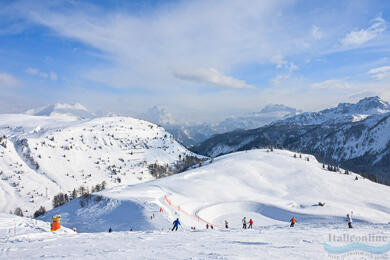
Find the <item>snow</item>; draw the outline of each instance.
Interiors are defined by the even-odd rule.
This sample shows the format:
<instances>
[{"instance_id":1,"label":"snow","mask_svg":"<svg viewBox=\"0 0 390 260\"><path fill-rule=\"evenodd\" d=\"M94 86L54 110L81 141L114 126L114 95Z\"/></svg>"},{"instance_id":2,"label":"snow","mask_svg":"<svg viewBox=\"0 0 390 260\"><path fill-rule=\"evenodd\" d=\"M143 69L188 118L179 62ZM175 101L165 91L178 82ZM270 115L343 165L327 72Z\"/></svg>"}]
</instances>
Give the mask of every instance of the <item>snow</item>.
<instances>
[{"instance_id":1,"label":"snow","mask_svg":"<svg viewBox=\"0 0 390 260\"><path fill-rule=\"evenodd\" d=\"M379 235L389 235L384 226L369 226L359 227L359 230L348 230L340 226L325 227L301 225L293 229L283 226L257 227L253 230L234 230L226 231L214 230L200 231L180 230L176 232L163 231L141 232L129 232L61 234L48 233L44 235L32 233L26 237L5 241L0 239L0 259L114 259L327 259L331 256L340 257L339 255L329 255L324 249L324 244L330 233L335 234L346 233L352 235L374 232ZM377 255L383 259L390 255ZM352 255L349 259L357 259ZM364 257L371 259L373 255Z\"/></svg>"},{"instance_id":2,"label":"snow","mask_svg":"<svg viewBox=\"0 0 390 260\"><path fill-rule=\"evenodd\" d=\"M21 207L27 216L31 216L41 205L48 209L52 208L52 197L61 192L67 193L82 186L90 188L105 181L108 187L124 184L134 184L155 179L150 173L148 166L154 163L171 166L185 156L197 156L175 141L172 135L166 132L163 128L148 122L128 117L108 117L78 120L65 117L35 116L20 114L5 114L0 116L0 212L6 213L13 212L16 207Z\"/></svg>"},{"instance_id":3,"label":"snow","mask_svg":"<svg viewBox=\"0 0 390 260\"><path fill-rule=\"evenodd\" d=\"M326 123L327 124L340 124L350 122L356 122L361 121L372 115L378 115L385 114L390 112L390 104L377 96L375 97L368 97L361 100L355 104L347 103L341 103L336 107L327 109L317 112L307 112L282 120L275 122L277 124L304 125L317 125Z\"/></svg>"},{"instance_id":4,"label":"snow","mask_svg":"<svg viewBox=\"0 0 390 260\"><path fill-rule=\"evenodd\" d=\"M341 223L348 212L353 211L355 220L364 223L390 223L390 201L382 199L390 196L390 187L371 182L355 174L347 175L325 170L311 155L303 155L303 158L295 158L291 152L278 150L270 153L263 149L231 154L217 158L213 163L176 175L136 185L115 187L93 195L102 197L102 201L95 203L94 196L86 206L82 207L77 199L67 205L55 209L41 219L49 220L50 215L59 214L69 216L64 219L70 228L76 227L87 232L100 232L108 229L110 225L121 231L127 231L130 227L134 230L147 231L170 227L171 223L179 214L185 227L196 226L202 230L207 222L221 228L225 219L232 223L232 228L239 228L243 214L255 219L257 224L263 226L287 223L292 216L296 216L300 223ZM318 206L318 202L326 202L326 207ZM150 218L153 214L157 215L157 221ZM164 209L163 213L158 212L160 208ZM122 219L116 224L118 218ZM90 218L95 220L90 222Z\"/></svg>"},{"instance_id":5,"label":"snow","mask_svg":"<svg viewBox=\"0 0 390 260\"><path fill-rule=\"evenodd\" d=\"M79 259L223 259L321 259L329 257L323 246L330 234L347 234L351 235L374 234L389 237L390 201L386 199L390 194L390 188L370 181L353 174L347 175L322 169L322 165L312 156L303 154L301 158L295 158L292 152L280 150L269 152L265 150L252 150L219 157L205 166L160 179L135 185L127 185L117 186L94 194L84 207L80 206L81 197L45 214L39 219L48 221L52 215L58 214L62 215L62 225L71 228L76 227L79 233L66 232L60 233L47 232L43 236L40 229L27 231L28 235L14 236L11 229L13 216L0 215L1 230L9 230L0 234L0 259L39 258L57 259L62 258ZM254 230L241 230L241 220L243 216L254 219ZM345 215L353 211L354 229L349 231L346 226ZM177 217L181 218L182 226L176 233L170 231L172 221ZM288 227L288 221L293 215L298 219L295 228ZM230 223L230 229L225 229L222 223L226 218ZM213 224L214 230L206 229L206 223ZM317 205L320 201L326 203L324 207ZM107 232L109 226L114 230L111 234ZM38 225L45 222L37 221ZM195 231L190 228L196 226Z\"/></svg>"}]
</instances>

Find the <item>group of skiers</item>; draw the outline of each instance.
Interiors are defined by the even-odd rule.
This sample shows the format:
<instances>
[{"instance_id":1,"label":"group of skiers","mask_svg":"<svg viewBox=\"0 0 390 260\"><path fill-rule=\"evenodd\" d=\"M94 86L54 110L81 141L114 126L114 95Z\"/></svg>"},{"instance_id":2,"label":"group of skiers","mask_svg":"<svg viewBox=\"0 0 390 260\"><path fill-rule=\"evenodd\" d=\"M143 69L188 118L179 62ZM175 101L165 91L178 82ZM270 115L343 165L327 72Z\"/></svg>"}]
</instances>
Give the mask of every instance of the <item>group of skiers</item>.
<instances>
[{"instance_id":1,"label":"group of skiers","mask_svg":"<svg viewBox=\"0 0 390 260\"><path fill-rule=\"evenodd\" d=\"M252 229L253 227L254 222L251 218L248 222L245 216L242 220L242 229ZM173 223L173 226L172 231L176 230L177 231L179 225L181 225L181 224L178 217ZM348 223L348 228L352 228L352 212L351 214L347 214L347 219L346 219ZM290 227L294 227L296 222L296 218L293 216L290 220ZM225 224L225 228L228 229L229 227L229 223L226 219L224 222ZM207 230L209 228L209 224L207 222L206 227ZM213 225L210 225L211 229L215 228L213 226Z\"/></svg>"},{"instance_id":2,"label":"group of skiers","mask_svg":"<svg viewBox=\"0 0 390 260\"><path fill-rule=\"evenodd\" d=\"M252 229L253 227L254 222L251 218L248 222L245 216L242 220L242 229ZM177 231L179 226L181 226L181 224L179 218L172 222L173 226L171 230L172 231ZM352 211L351 214L347 214L346 219L346 220L348 224L348 228L353 228L352 225ZM294 226L296 222L296 218L293 216L290 220L290 227L294 227ZM206 229L210 229L208 228L214 229L214 226L210 224L206 223ZM225 224L225 228L228 229L229 227L229 223L226 219L224 222ZM110 227L108 232L112 233L112 228ZM191 227L191 229L195 230L196 229L195 227ZM154 217L154 213L153 216L150 218L153 219ZM133 231L133 229L130 229L130 231Z\"/></svg>"}]
</instances>

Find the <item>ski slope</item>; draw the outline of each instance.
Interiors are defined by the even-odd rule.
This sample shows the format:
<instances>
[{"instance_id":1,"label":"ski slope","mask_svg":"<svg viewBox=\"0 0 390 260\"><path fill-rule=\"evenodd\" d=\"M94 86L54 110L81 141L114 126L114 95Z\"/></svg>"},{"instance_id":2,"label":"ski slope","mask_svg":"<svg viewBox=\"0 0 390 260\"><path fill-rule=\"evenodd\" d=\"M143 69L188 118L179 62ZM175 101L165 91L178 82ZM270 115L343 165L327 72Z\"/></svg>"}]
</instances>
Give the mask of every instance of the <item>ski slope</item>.
<instances>
[{"instance_id":1,"label":"ski slope","mask_svg":"<svg viewBox=\"0 0 390 260\"><path fill-rule=\"evenodd\" d=\"M264 226L287 225L292 216L296 216L298 225L318 226L339 224L344 225L346 213L353 212L354 221L361 224L390 223L390 201L384 198L390 197L390 187L374 183L355 174L347 175L326 170L311 155L302 155L302 158L294 158L294 153L276 149L273 153L265 150L253 150L245 152L240 152L219 157L211 164L179 174L133 186L118 186L95 194L84 207L80 207L80 199L75 200L46 214L42 219L47 221L51 215L59 214L63 216L64 225L71 228L75 227L81 232L98 232L107 231L110 226L116 231L127 231L131 228L137 231L168 230L176 217L180 217L184 228L195 227L200 230L205 228L206 223L212 224L216 228L223 228L224 220L228 220L232 229L241 228L241 220L243 216L254 219L256 226ZM324 207L319 206L317 202L326 202ZM149 218L154 214L155 218Z\"/></svg>"},{"instance_id":2,"label":"ski slope","mask_svg":"<svg viewBox=\"0 0 390 260\"><path fill-rule=\"evenodd\" d=\"M38 220L34 220L7 215L0 215L0 259L182 259L329 259L350 259L379 257L387 260L390 252L376 255L359 250L343 254L335 254L326 250L324 244L331 236L358 236L373 234L389 238L390 204L388 199L390 191L389 187L374 183L354 174L346 175L325 170L312 156L306 155L296 158L292 152L277 150L270 152L262 149L226 155L205 166L161 179L135 185L118 186L93 194L89 200L84 200L85 206L81 207L79 198L49 212ZM68 228L58 233L48 232L49 224L50 216L61 213L63 226L71 228L76 227L79 233L70 232ZM243 216L254 219L254 228L250 230L241 230L241 220ZM353 210L354 229L348 229L344 215ZM172 221L177 217L181 219L182 225L177 232L170 231ZM16 218L26 230L18 229L15 236L12 229ZM296 227L290 229L288 221L294 215L297 219ZM222 227L224 219L229 220L229 230ZM214 224L214 230L206 229L205 223ZM383 243L376 242L369 245L381 247ZM320 201L326 203L324 207L316 205ZM111 226L113 233L107 232Z\"/></svg>"},{"instance_id":3,"label":"ski slope","mask_svg":"<svg viewBox=\"0 0 390 260\"><path fill-rule=\"evenodd\" d=\"M376 255L358 251L342 254L330 254L324 248L324 242L328 240L329 233L337 235L359 235L373 233L384 236L389 236L388 226L372 224L349 230L343 225L335 226L315 227L300 225L293 229L285 226L278 226L256 227L252 230L203 230L193 231L186 229L175 232L165 231L157 231L86 233L67 233L63 234L51 232L42 233L38 231L27 234L0 238L0 259L83 259L87 260L108 259L234 259L305 259L309 260L318 259L386 259L390 257L389 253ZM384 243L377 243L373 245L380 246Z\"/></svg>"}]
</instances>

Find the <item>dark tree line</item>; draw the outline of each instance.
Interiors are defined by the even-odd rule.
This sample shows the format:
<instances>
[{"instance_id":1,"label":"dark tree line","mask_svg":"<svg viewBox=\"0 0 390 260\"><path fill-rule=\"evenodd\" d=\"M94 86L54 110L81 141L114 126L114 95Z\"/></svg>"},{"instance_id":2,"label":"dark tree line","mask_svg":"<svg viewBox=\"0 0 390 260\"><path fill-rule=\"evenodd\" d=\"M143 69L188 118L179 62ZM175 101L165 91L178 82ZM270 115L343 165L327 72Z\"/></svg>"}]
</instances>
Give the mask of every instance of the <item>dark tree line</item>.
<instances>
[{"instance_id":1,"label":"dark tree line","mask_svg":"<svg viewBox=\"0 0 390 260\"><path fill-rule=\"evenodd\" d=\"M54 196L53 199L52 204L53 202L53 208L55 208L63 205L71 200L75 199L81 196L83 202L80 201L80 204L82 207L86 204L84 203L89 201L91 197L91 193L98 192L105 189L106 187L106 182L104 181L100 184L95 184L97 185L91 187L91 191L87 188L81 185L78 189L74 188L73 191L68 194L65 194L61 192Z\"/></svg>"},{"instance_id":2,"label":"dark tree line","mask_svg":"<svg viewBox=\"0 0 390 260\"><path fill-rule=\"evenodd\" d=\"M148 167L150 171L151 174L156 178L160 178L168 176L186 171L186 170L195 165L199 165L199 167L203 165L203 162L207 159L201 159L197 157L193 156L189 156L181 157L180 155L179 159L181 159L172 165L165 164L167 165L161 165L157 163L150 164Z\"/></svg>"}]
</instances>

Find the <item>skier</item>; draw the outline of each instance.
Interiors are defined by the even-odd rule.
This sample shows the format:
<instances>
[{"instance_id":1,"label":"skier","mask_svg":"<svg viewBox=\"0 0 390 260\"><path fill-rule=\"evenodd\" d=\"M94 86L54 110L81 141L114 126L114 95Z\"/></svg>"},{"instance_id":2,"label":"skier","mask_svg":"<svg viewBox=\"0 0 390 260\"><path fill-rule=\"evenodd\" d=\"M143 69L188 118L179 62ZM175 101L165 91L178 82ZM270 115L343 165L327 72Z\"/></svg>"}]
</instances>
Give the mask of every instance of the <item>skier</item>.
<instances>
[{"instance_id":1,"label":"skier","mask_svg":"<svg viewBox=\"0 0 390 260\"><path fill-rule=\"evenodd\" d=\"M289 221L291 222L290 227L294 227L296 221L295 217L291 217L293 218Z\"/></svg>"},{"instance_id":2,"label":"skier","mask_svg":"<svg viewBox=\"0 0 390 260\"><path fill-rule=\"evenodd\" d=\"M253 227L252 228L253 223L254 223L252 219L251 220L250 218L249 223L248 229L252 229Z\"/></svg>"},{"instance_id":3,"label":"skier","mask_svg":"<svg viewBox=\"0 0 390 260\"><path fill-rule=\"evenodd\" d=\"M225 221L225 228L228 229L228 225L229 223L226 219Z\"/></svg>"},{"instance_id":4,"label":"skier","mask_svg":"<svg viewBox=\"0 0 390 260\"><path fill-rule=\"evenodd\" d=\"M245 229L247 228L247 221L245 216L242 220L243 226L242 228Z\"/></svg>"},{"instance_id":5,"label":"skier","mask_svg":"<svg viewBox=\"0 0 390 260\"><path fill-rule=\"evenodd\" d=\"M178 217L173 223L173 226L172 231L175 231L173 230L177 231L178 230L178 226L182 224L180 222Z\"/></svg>"},{"instance_id":6,"label":"skier","mask_svg":"<svg viewBox=\"0 0 390 260\"><path fill-rule=\"evenodd\" d=\"M213 225L210 225L211 229L214 229Z\"/></svg>"},{"instance_id":7,"label":"skier","mask_svg":"<svg viewBox=\"0 0 390 260\"><path fill-rule=\"evenodd\" d=\"M209 228L209 224L207 222L206 227L207 230Z\"/></svg>"},{"instance_id":8,"label":"skier","mask_svg":"<svg viewBox=\"0 0 390 260\"><path fill-rule=\"evenodd\" d=\"M346 221L348 222L348 226L349 228L353 228L352 225L352 214L350 215L351 214L347 214Z\"/></svg>"},{"instance_id":9,"label":"skier","mask_svg":"<svg viewBox=\"0 0 390 260\"><path fill-rule=\"evenodd\" d=\"M112 232L112 228L110 227L108 231L110 234Z\"/></svg>"}]
</instances>

